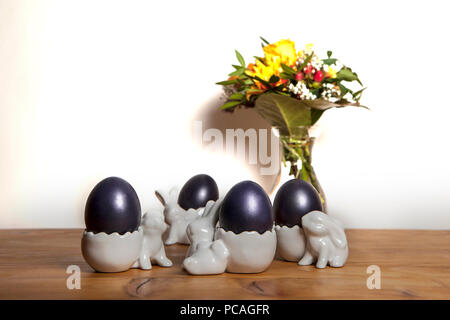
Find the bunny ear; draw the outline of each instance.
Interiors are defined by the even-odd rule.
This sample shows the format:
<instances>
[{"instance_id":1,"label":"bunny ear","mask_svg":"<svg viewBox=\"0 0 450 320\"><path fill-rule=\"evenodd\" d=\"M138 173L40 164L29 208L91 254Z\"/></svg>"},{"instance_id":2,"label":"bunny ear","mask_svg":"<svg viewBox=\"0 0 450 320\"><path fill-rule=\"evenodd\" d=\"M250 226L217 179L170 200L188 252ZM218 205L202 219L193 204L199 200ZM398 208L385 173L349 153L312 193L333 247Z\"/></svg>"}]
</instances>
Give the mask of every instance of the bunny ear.
<instances>
[{"instance_id":1,"label":"bunny ear","mask_svg":"<svg viewBox=\"0 0 450 320\"><path fill-rule=\"evenodd\" d=\"M155 191L155 195L162 204L164 206L166 206L166 200L164 200L168 197L166 196L165 196L163 192L159 191Z\"/></svg>"},{"instance_id":2,"label":"bunny ear","mask_svg":"<svg viewBox=\"0 0 450 320\"><path fill-rule=\"evenodd\" d=\"M346 236L343 228L340 222L332 217L328 216L328 218L324 222L326 226L329 231L331 239L335 245L339 248L344 248L347 242L346 240Z\"/></svg>"},{"instance_id":3,"label":"bunny ear","mask_svg":"<svg viewBox=\"0 0 450 320\"><path fill-rule=\"evenodd\" d=\"M214 207L215 203L215 202L211 200L209 201L208 201L206 205L204 210L203 215L204 216L206 217L207 216L211 213L212 208Z\"/></svg>"},{"instance_id":4,"label":"bunny ear","mask_svg":"<svg viewBox=\"0 0 450 320\"><path fill-rule=\"evenodd\" d=\"M210 211L208 216L214 228L217 223L219 219L219 215L220 209L222 203L221 199L218 199L214 204Z\"/></svg>"}]
</instances>

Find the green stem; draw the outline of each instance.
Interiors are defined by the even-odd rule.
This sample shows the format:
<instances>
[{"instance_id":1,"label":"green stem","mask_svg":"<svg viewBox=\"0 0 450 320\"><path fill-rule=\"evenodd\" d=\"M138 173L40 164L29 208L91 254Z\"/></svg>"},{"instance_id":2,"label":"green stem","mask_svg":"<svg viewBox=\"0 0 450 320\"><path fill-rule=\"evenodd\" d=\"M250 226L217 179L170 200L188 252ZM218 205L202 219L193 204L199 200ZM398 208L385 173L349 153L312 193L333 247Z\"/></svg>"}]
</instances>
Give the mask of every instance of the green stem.
<instances>
[{"instance_id":1,"label":"green stem","mask_svg":"<svg viewBox=\"0 0 450 320\"><path fill-rule=\"evenodd\" d=\"M291 164L290 175L293 175L297 179L302 179L312 184L318 192L323 206L323 210L326 211L326 200L324 192L320 185L312 165L312 154L311 156L313 140L307 134L300 137L286 136L279 137L283 145L283 153L284 161L289 161ZM298 163L301 162L301 169L298 168Z\"/></svg>"}]
</instances>

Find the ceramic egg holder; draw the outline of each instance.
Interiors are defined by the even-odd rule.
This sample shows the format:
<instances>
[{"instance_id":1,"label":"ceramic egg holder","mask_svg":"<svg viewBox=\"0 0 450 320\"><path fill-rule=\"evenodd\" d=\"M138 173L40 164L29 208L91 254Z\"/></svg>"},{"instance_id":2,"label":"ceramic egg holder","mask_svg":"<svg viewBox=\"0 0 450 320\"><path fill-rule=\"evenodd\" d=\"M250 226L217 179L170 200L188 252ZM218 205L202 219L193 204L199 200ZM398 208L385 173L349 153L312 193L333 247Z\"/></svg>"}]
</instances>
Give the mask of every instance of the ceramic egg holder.
<instances>
[{"instance_id":1,"label":"ceramic egg holder","mask_svg":"<svg viewBox=\"0 0 450 320\"><path fill-rule=\"evenodd\" d=\"M141 252L142 243L144 236L144 231L142 227L140 227L135 232L127 232L122 235L116 232L109 234L102 232L96 233L85 230L83 234L81 247L83 256L86 262L94 269L99 272L121 272L130 269L139 257Z\"/></svg>"},{"instance_id":2,"label":"ceramic egg holder","mask_svg":"<svg viewBox=\"0 0 450 320\"><path fill-rule=\"evenodd\" d=\"M215 202L209 201L201 218L194 221L187 226L187 235L191 243L185 259L183 262L183 267L188 273L196 275L215 274L219 274L224 272L241 273L258 273L267 269L273 260L276 249L276 235L274 230L269 230L262 234L255 231L250 232L246 231L236 234L231 231L227 231L217 225L219 218L220 201Z\"/></svg>"},{"instance_id":3,"label":"ceramic egg holder","mask_svg":"<svg viewBox=\"0 0 450 320\"><path fill-rule=\"evenodd\" d=\"M305 215L302 219L302 229L297 225L292 227L280 226L261 234L254 231L250 232L245 231L237 235L230 231L226 231L222 228L217 227L219 202L214 203L210 202L206 207L203 216L190 224L187 229L187 234L191 244L182 266L188 273L196 275L219 274L224 272L241 273L258 273L267 269L272 262L276 248L282 258L288 261L298 261L298 265L309 265L314 264L318 268L325 268L328 264L332 267L343 267L348 257L348 246L344 230L339 221L320 211L313 211Z\"/></svg>"},{"instance_id":4,"label":"ceramic egg holder","mask_svg":"<svg viewBox=\"0 0 450 320\"><path fill-rule=\"evenodd\" d=\"M169 267L173 264L167 257L162 239L162 235L167 228L163 214L157 211L145 213L142 219L140 227L135 232L127 232L121 235L116 232L109 234L103 232L97 233L89 232L85 230L82 239L82 249L83 257L90 266L97 271L102 272L120 272L125 271L131 268L139 268L144 270L148 270L152 268L152 263L165 267Z\"/></svg>"},{"instance_id":5,"label":"ceramic egg holder","mask_svg":"<svg viewBox=\"0 0 450 320\"><path fill-rule=\"evenodd\" d=\"M284 260L288 261L295 262L299 261L303 256L305 252L306 244L306 240L305 235L303 229L299 225L295 225L291 227L285 226L276 225L275 229L277 237L277 252L279 256Z\"/></svg>"},{"instance_id":6,"label":"ceramic egg holder","mask_svg":"<svg viewBox=\"0 0 450 320\"><path fill-rule=\"evenodd\" d=\"M320 211L312 211L302 217L302 227L295 225L291 227L277 225L261 234L256 231L244 231L238 234L224 229L218 225L221 200L209 200L204 208L184 210L177 204L178 194L177 188L172 188L168 194L155 190L155 194L164 206L164 211L152 211L145 214L137 231L120 234L116 232L109 234L102 232L96 233L84 230L82 240L82 249L83 257L92 268L100 272L119 272L134 268L150 270L153 264L169 268L173 263L166 257L163 239L163 235L168 227L168 234L165 245L178 243L190 245L182 266L189 273L195 275L220 274L225 272L238 273L257 273L265 271L273 261L276 251L281 258L287 261L298 261L298 265L314 265L318 268L325 268L328 264L332 267L342 267L348 258L348 245L344 229L339 221Z\"/></svg>"},{"instance_id":7,"label":"ceramic egg holder","mask_svg":"<svg viewBox=\"0 0 450 320\"><path fill-rule=\"evenodd\" d=\"M335 267L343 267L348 257L348 245L344 229L340 222L336 219L320 211L313 211L302 217L302 229L297 225L292 227L282 226L276 226L276 229L278 242L277 246L280 257L288 261L298 261L298 265L310 265L315 263L317 268L324 268L328 265Z\"/></svg>"}]
</instances>

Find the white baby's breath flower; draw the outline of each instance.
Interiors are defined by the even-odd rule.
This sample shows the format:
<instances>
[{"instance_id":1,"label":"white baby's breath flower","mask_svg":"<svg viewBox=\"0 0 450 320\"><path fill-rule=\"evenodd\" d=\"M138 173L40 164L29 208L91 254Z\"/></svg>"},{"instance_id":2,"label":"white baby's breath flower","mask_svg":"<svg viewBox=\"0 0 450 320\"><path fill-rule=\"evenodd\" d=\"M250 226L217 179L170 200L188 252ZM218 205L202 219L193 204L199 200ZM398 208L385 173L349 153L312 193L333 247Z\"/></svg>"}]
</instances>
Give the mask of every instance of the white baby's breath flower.
<instances>
[{"instance_id":1,"label":"white baby's breath flower","mask_svg":"<svg viewBox=\"0 0 450 320\"><path fill-rule=\"evenodd\" d=\"M353 99L353 95L349 92L348 92L343 96L343 100L344 99L347 101L351 103L353 103L356 101Z\"/></svg>"},{"instance_id":2,"label":"white baby's breath flower","mask_svg":"<svg viewBox=\"0 0 450 320\"><path fill-rule=\"evenodd\" d=\"M321 69L323 65L323 61L316 55L314 55L311 60L311 64L313 68L320 70Z\"/></svg>"},{"instance_id":3,"label":"white baby's breath flower","mask_svg":"<svg viewBox=\"0 0 450 320\"><path fill-rule=\"evenodd\" d=\"M326 100L331 102L335 102L339 100L340 91L339 88L334 85L330 83L326 83L324 84L323 85L323 90L321 94L321 97Z\"/></svg>"}]
</instances>

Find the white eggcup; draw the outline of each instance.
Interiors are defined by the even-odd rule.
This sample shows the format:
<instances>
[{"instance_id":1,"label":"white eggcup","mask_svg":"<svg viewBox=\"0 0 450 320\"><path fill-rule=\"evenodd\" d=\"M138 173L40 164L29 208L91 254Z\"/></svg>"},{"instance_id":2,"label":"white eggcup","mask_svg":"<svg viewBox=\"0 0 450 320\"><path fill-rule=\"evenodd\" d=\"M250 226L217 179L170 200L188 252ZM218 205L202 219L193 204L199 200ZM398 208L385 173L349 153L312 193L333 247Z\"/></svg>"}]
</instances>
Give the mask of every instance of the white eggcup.
<instances>
[{"instance_id":1,"label":"white eggcup","mask_svg":"<svg viewBox=\"0 0 450 320\"><path fill-rule=\"evenodd\" d=\"M261 234L255 231L244 231L238 234L231 231L227 231L220 227L219 227L215 234L215 240L222 240L229 252L229 254L226 271L232 273L259 273L264 271L269 267L273 260L275 255L277 244L277 237L274 228Z\"/></svg>"},{"instance_id":2,"label":"white eggcup","mask_svg":"<svg viewBox=\"0 0 450 320\"><path fill-rule=\"evenodd\" d=\"M130 269L135 262L139 257L141 250L143 239L143 230L140 226L137 231L124 233L126 234L121 235L116 232L109 234L103 232L95 233L85 230L83 233L81 244L82 254L86 262L94 269L99 272L121 272Z\"/></svg>"},{"instance_id":3,"label":"white eggcup","mask_svg":"<svg viewBox=\"0 0 450 320\"><path fill-rule=\"evenodd\" d=\"M285 226L276 225L275 229L277 237L277 252L279 256L286 261L297 262L302 258L305 252L306 244L306 240L305 235L303 229L299 225L295 225L291 227Z\"/></svg>"}]
</instances>

